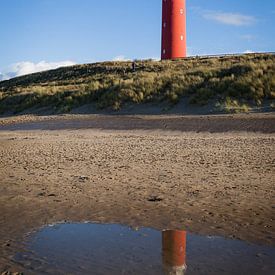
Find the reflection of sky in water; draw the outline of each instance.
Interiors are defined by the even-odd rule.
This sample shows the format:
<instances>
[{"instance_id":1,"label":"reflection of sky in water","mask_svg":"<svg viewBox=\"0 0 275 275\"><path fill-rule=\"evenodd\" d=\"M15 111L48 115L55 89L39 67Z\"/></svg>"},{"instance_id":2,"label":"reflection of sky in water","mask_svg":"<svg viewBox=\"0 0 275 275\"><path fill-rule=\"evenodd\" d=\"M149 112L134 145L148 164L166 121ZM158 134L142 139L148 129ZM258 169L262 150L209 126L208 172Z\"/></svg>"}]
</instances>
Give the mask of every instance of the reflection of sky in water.
<instances>
[{"instance_id":1,"label":"reflection of sky in water","mask_svg":"<svg viewBox=\"0 0 275 275\"><path fill-rule=\"evenodd\" d=\"M229 240L218 237L208 237L191 234L181 231L159 231L147 228L133 229L125 226L115 225L87 224L60 224L45 228L34 234L27 244L28 252L16 254L15 260L21 263L28 269L32 269L38 273L44 271L50 274L162 274L169 272L175 272L169 274L184 274L186 263L187 269L186 274L275 274L275 248L251 245L235 240Z\"/></svg>"}]
</instances>

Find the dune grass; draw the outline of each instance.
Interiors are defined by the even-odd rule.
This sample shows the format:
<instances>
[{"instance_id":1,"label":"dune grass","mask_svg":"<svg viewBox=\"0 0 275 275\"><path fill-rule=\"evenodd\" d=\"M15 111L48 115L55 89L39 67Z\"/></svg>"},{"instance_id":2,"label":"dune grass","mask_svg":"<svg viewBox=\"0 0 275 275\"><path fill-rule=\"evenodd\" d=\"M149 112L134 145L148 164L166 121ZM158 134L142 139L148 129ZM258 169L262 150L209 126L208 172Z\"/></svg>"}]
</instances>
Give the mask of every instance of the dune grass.
<instances>
[{"instance_id":1,"label":"dune grass","mask_svg":"<svg viewBox=\"0 0 275 275\"><path fill-rule=\"evenodd\" d=\"M190 104L201 106L214 102L218 111L227 112L246 112L256 106L260 107L266 101L274 110L275 90L275 56L271 54L252 54L248 55L205 58L191 58L173 61L155 61L149 60L136 62L136 70L132 71L131 62L109 62L80 65L24 76L6 81L0 82L0 113L19 113L31 108L49 107L53 113L68 113L74 108L93 102L99 109L113 110L117 111L130 104L140 104L150 102L166 104L170 107L177 104L184 97Z\"/></svg>"}]
</instances>

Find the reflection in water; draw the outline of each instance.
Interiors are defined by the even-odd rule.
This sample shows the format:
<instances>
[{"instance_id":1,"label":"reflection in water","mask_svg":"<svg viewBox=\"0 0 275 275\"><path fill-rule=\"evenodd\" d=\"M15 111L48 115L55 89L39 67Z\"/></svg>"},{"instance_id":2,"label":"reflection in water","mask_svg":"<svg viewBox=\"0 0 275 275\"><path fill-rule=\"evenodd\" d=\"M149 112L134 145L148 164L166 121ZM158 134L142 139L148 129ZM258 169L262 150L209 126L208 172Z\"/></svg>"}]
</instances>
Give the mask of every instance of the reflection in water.
<instances>
[{"instance_id":1,"label":"reflection in water","mask_svg":"<svg viewBox=\"0 0 275 275\"><path fill-rule=\"evenodd\" d=\"M162 254L164 273L167 274L175 274L180 275L185 273L186 267L186 232L184 231L172 230L162 231Z\"/></svg>"},{"instance_id":2,"label":"reflection in water","mask_svg":"<svg viewBox=\"0 0 275 275\"><path fill-rule=\"evenodd\" d=\"M14 260L22 265L26 270L27 275L29 270L31 274L82 274L110 274L114 275L127 274L153 274L181 275L185 274L192 275L204 274L219 275L236 274L263 275L275 274L275 248L249 244L238 240L232 240L219 237L202 236L178 230L159 231L143 227L135 230L126 226L114 224L66 223L46 227L31 235L26 244L26 250L15 255Z\"/></svg>"}]
</instances>

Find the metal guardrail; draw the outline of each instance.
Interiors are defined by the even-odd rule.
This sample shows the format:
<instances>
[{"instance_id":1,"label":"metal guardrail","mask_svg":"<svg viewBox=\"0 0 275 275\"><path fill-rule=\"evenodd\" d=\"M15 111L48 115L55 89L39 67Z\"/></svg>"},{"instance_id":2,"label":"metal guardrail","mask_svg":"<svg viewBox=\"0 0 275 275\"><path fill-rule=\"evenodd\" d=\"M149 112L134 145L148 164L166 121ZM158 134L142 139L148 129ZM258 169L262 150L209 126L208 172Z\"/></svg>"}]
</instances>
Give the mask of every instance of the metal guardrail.
<instances>
[{"instance_id":1,"label":"metal guardrail","mask_svg":"<svg viewBox=\"0 0 275 275\"><path fill-rule=\"evenodd\" d=\"M190 59L198 59L215 58L232 57L236 57L246 55L255 55L253 56L262 55L267 55L265 54L275 55L275 52L255 52L251 53L237 53L227 54L211 55L203 55L189 56L185 58Z\"/></svg>"}]
</instances>

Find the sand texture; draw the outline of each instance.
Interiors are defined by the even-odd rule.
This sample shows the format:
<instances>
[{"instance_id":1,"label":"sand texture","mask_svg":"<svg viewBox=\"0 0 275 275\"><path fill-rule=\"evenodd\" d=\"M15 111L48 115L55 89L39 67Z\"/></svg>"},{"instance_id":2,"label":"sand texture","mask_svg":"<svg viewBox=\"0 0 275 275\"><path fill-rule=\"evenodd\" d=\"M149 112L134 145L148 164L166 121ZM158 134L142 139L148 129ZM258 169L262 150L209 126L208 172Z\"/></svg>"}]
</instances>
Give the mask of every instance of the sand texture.
<instances>
[{"instance_id":1,"label":"sand texture","mask_svg":"<svg viewBox=\"0 0 275 275\"><path fill-rule=\"evenodd\" d=\"M161 229L183 229L198 233L225 236L262 244L275 245L275 190L275 125L274 115L213 117L183 118L159 118L134 118L134 122L128 117L96 117L52 119L2 119L0 129L0 271L11 269L17 265L10 260L15 251L21 247L20 241L24 239L25 234L47 224L62 221L90 221L120 223L132 226L146 226ZM139 122L142 126L134 128ZM130 130L124 129L128 125Z\"/></svg>"}]
</instances>

